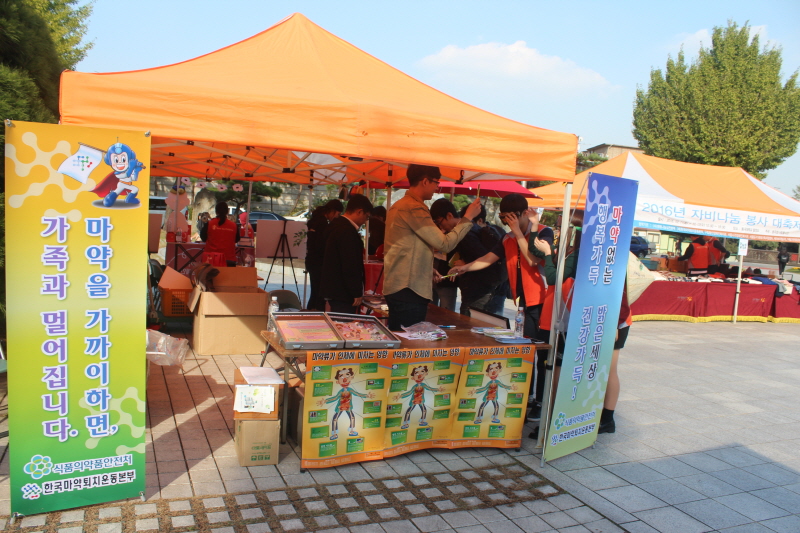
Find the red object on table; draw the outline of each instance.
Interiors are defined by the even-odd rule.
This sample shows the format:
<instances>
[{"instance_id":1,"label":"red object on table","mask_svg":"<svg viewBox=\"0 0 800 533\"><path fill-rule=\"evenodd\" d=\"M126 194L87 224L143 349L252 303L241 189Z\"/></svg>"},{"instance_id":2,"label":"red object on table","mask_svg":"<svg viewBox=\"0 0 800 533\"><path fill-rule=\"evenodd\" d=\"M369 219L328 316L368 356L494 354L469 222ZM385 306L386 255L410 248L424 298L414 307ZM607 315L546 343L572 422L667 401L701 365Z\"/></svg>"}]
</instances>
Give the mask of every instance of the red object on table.
<instances>
[{"instance_id":1,"label":"red object on table","mask_svg":"<svg viewBox=\"0 0 800 533\"><path fill-rule=\"evenodd\" d=\"M383 272L384 262L364 262L365 278L365 291L372 291L376 294L383 294Z\"/></svg>"}]
</instances>

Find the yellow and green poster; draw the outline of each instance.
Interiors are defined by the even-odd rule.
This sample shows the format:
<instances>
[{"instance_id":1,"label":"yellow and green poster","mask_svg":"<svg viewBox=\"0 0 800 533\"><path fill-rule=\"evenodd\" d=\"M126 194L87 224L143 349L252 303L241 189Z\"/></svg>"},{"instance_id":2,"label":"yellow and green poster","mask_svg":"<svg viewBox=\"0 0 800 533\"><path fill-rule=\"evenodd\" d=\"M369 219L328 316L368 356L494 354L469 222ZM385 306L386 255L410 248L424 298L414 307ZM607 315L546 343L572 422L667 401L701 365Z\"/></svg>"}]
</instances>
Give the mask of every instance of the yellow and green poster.
<instances>
[{"instance_id":1,"label":"yellow and green poster","mask_svg":"<svg viewBox=\"0 0 800 533\"><path fill-rule=\"evenodd\" d=\"M389 374L388 359L389 350L344 350L324 352L307 352L306 393L304 402L302 451L302 468L319 468L383 458L384 425L386 398L386 386Z\"/></svg>"},{"instance_id":2,"label":"yellow and green poster","mask_svg":"<svg viewBox=\"0 0 800 533\"><path fill-rule=\"evenodd\" d=\"M385 444L386 448L384 455L388 457L428 448L448 448L452 424L452 415L462 362L462 348L431 348L427 349L397 349L391 353L391 375L388 391Z\"/></svg>"},{"instance_id":3,"label":"yellow and green poster","mask_svg":"<svg viewBox=\"0 0 800 533\"><path fill-rule=\"evenodd\" d=\"M504 448L515 448L521 446L521 435L525 420L528 393L531 381L535 349L534 345L494 346L464 348L464 363L454 403L454 408L450 448L489 446Z\"/></svg>"},{"instance_id":4,"label":"yellow and green poster","mask_svg":"<svg viewBox=\"0 0 800 533\"><path fill-rule=\"evenodd\" d=\"M6 127L6 244L9 408L11 512L29 515L138 496L145 486L145 347L147 272L147 240L150 140L143 132L16 122Z\"/></svg>"}]
</instances>

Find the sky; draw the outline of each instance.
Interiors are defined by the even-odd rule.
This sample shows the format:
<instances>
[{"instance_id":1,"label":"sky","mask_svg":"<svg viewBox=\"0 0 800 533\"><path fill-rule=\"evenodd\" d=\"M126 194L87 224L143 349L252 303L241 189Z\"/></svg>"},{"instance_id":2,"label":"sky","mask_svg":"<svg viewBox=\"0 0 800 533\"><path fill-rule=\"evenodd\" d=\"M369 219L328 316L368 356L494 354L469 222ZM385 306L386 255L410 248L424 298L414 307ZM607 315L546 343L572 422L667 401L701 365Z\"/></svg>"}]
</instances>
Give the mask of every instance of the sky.
<instances>
[{"instance_id":1,"label":"sky","mask_svg":"<svg viewBox=\"0 0 800 533\"><path fill-rule=\"evenodd\" d=\"M740 25L748 22L763 44L782 48L784 80L800 67L800 3L796 0L717 0L654 2L612 0L559 2L545 1L406 0L401 2L358 1L202 0L96 0L86 39L95 44L76 70L84 72L110 72L136 70L175 63L203 55L261 32L297 11L318 25L390 65L431 86L472 105L527 124L579 135L581 150L605 143L636 147L631 131L633 104L637 87L646 88L652 68L664 69L668 58L683 49L688 61L694 60L701 45L709 46L712 29L733 20ZM766 183L788 194L800 183L800 152L767 174ZM219 73L235 79L248 73Z\"/></svg>"}]
</instances>

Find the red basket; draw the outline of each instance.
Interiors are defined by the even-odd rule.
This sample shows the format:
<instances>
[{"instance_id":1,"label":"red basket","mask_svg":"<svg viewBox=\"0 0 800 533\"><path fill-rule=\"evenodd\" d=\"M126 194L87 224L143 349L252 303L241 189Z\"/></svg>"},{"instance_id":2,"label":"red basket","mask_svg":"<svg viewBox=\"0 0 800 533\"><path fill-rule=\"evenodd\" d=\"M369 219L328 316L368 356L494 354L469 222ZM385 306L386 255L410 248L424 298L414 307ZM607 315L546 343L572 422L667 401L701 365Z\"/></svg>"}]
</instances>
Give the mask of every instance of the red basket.
<instances>
[{"instance_id":1,"label":"red basket","mask_svg":"<svg viewBox=\"0 0 800 533\"><path fill-rule=\"evenodd\" d=\"M189 299L192 291L185 289L161 289L162 299L162 315L172 317L191 316L192 314L188 307Z\"/></svg>"}]
</instances>

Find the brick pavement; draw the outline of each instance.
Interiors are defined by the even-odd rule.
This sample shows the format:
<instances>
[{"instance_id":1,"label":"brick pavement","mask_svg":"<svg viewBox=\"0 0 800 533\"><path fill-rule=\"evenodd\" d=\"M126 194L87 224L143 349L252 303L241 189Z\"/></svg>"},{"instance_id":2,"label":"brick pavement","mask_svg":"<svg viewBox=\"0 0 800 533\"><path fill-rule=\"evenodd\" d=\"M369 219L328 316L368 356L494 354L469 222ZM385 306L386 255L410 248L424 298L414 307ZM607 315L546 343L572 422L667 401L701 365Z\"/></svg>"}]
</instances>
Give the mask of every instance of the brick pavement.
<instances>
[{"instance_id":1,"label":"brick pavement","mask_svg":"<svg viewBox=\"0 0 800 533\"><path fill-rule=\"evenodd\" d=\"M434 531L627 532L731 531L798 532L800 528L800 409L796 392L800 386L800 324L725 323L697 324L651 322L635 324L621 360L622 395L617 412L617 434L601 435L596 446L541 467L533 441L526 439L522 451L486 449L432 450L369 463L300 473L297 447L284 445L279 466L241 468L236 461L231 438L232 374L235 367L260 362L260 356L192 357L181 369L152 367L149 384L147 501L134 500L28 517L8 524L8 439L0 440L0 528L24 532L199 531L240 532L310 530L368 532Z\"/></svg>"}]
</instances>

